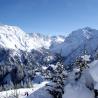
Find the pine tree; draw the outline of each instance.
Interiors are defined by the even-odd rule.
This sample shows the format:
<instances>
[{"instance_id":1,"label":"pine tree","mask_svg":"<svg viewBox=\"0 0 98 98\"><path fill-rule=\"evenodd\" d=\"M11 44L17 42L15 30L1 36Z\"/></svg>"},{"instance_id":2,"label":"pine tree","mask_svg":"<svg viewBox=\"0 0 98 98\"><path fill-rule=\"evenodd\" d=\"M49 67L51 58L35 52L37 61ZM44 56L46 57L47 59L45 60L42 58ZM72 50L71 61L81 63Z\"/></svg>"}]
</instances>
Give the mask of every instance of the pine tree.
<instances>
[{"instance_id":1,"label":"pine tree","mask_svg":"<svg viewBox=\"0 0 98 98\"><path fill-rule=\"evenodd\" d=\"M56 68L52 74L51 73L53 85L52 84L48 85L46 85L50 87L51 88L46 90L55 98L62 98L62 94L64 93L64 87L63 89L64 85L65 76L64 72L65 70L63 65L59 62L57 62L56 66L55 64Z\"/></svg>"},{"instance_id":2,"label":"pine tree","mask_svg":"<svg viewBox=\"0 0 98 98\"><path fill-rule=\"evenodd\" d=\"M76 59L75 64L76 66L80 71L74 74L76 74L76 80L80 79L82 72L87 68L89 68L88 63L90 60L90 55L87 55L87 52L84 48L84 55L79 57L79 58Z\"/></svg>"}]
</instances>

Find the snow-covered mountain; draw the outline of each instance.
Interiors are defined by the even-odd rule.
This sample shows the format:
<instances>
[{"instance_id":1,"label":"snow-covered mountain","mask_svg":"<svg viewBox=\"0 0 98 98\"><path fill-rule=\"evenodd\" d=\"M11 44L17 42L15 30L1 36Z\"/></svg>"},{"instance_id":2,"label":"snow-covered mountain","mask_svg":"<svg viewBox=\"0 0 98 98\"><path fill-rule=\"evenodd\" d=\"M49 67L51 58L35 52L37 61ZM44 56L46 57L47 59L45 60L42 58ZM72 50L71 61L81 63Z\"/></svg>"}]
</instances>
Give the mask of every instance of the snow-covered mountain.
<instances>
[{"instance_id":1,"label":"snow-covered mountain","mask_svg":"<svg viewBox=\"0 0 98 98\"><path fill-rule=\"evenodd\" d=\"M66 58L66 63L70 61L71 63L70 59L71 59L73 63L73 57L74 59L78 56L83 55L84 49L85 48L88 54L90 54L94 56L97 51L98 47L98 30L87 27L74 31L71 33L66 37L60 35L56 36L46 36L39 33L29 33L31 34L26 33L18 27L14 26L2 25L0 27L0 47L6 48L9 49L14 49L16 52L16 50L31 51L33 49L38 50L42 48L47 49L53 53L59 53Z\"/></svg>"},{"instance_id":2,"label":"snow-covered mountain","mask_svg":"<svg viewBox=\"0 0 98 98\"><path fill-rule=\"evenodd\" d=\"M41 71L41 67L38 66L47 66L52 62L56 62L56 56L50 53L50 51L48 50L50 47L54 47L55 45L59 44L65 40L65 37L61 36L54 36L56 37L49 36L45 36L41 34L37 33L28 34L23 31L18 27L14 26L3 25L1 26L0 27L0 90L4 90L1 87L2 83L4 85L6 84L11 85L11 81L13 83L21 83L21 81L27 84L27 82L29 78L31 82L34 77L34 72L33 72L35 69L38 70L40 69Z\"/></svg>"},{"instance_id":3,"label":"snow-covered mountain","mask_svg":"<svg viewBox=\"0 0 98 98\"><path fill-rule=\"evenodd\" d=\"M64 37L63 36L51 37L42 35L38 33L32 33L32 35L26 33L18 27L14 26L2 25L0 27L0 46L3 47L10 49L14 49L16 50L20 49L21 50L25 50L30 51L32 49L38 49L44 47L45 49L49 49L49 47L50 47L53 42L53 45L56 41L56 45L58 43L60 43L64 41Z\"/></svg>"},{"instance_id":4,"label":"snow-covered mountain","mask_svg":"<svg viewBox=\"0 0 98 98\"><path fill-rule=\"evenodd\" d=\"M66 37L60 35L58 36L46 36L39 33L29 33L31 34L26 33L20 29L21 28L15 26L1 25L0 28L0 47L6 48L8 49L12 49L16 51L16 50L29 51L29 52L33 49L38 50L42 48L42 49L46 49L53 53L59 53L66 58L66 63L70 61L71 62L73 62L73 59L76 59L76 57L83 55L84 51L85 48L87 53L94 56L98 49L98 30L87 27L74 31L71 33Z\"/></svg>"},{"instance_id":5,"label":"snow-covered mountain","mask_svg":"<svg viewBox=\"0 0 98 98\"><path fill-rule=\"evenodd\" d=\"M38 33L34 33L28 34L21 30L19 27L13 26L2 25L1 27L0 25L0 91L7 90L15 88L15 90L12 90L0 93L0 98L5 98L5 96L9 96L9 98L15 98L12 96L17 96L18 93L19 97L20 98L41 98L39 97L46 98L55 98L59 96L60 97L65 98L71 98L73 94L75 98L79 98L79 95L81 95L81 98L95 98L96 92L95 90L98 90L98 80L97 76L98 72L98 56L97 51L98 53L98 30L93 29L88 27L80 29L77 30L72 32L68 37L60 36L46 36ZM84 67L82 72L80 69L79 69L81 65L72 62L75 61L78 56L80 61L80 62ZM33 88L29 90L30 89L21 89L17 90L17 88L24 88L31 87L33 86ZM97 56L96 58L91 59L91 57L94 57L97 53ZM38 84L34 85L35 84L32 85L32 83L40 83L38 86ZM84 60L85 62L86 60L87 66L86 64L84 65ZM66 64L71 62L70 66ZM16 89L17 93L13 94Z\"/></svg>"},{"instance_id":6,"label":"snow-covered mountain","mask_svg":"<svg viewBox=\"0 0 98 98\"><path fill-rule=\"evenodd\" d=\"M57 53L61 53L61 55L66 57L66 62L68 62L74 59L78 56L84 55L83 54L85 49L88 55L89 54L90 54L94 56L98 49L98 30L89 28L90 27L86 27L86 28L79 29L75 31L74 31L71 33L70 34L65 40L65 41L58 45L52 48L51 47L51 51L55 53L55 52Z\"/></svg>"}]
</instances>

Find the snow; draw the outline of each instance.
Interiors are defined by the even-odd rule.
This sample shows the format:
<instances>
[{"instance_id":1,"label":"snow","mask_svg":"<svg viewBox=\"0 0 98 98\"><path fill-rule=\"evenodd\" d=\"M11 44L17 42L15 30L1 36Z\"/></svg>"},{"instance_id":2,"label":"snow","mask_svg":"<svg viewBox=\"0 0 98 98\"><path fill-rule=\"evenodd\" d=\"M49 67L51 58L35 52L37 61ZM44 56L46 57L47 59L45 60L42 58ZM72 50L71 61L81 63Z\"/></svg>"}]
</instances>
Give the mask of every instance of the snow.
<instances>
[{"instance_id":1,"label":"snow","mask_svg":"<svg viewBox=\"0 0 98 98\"><path fill-rule=\"evenodd\" d=\"M29 96L26 98L53 98L52 95L49 94L48 91L47 92L44 86L43 88L41 88L33 93Z\"/></svg>"},{"instance_id":2,"label":"snow","mask_svg":"<svg viewBox=\"0 0 98 98\"><path fill-rule=\"evenodd\" d=\"M93 62L89 64L90 68L89 71L91 75L95 82L98 82L98 60L97 60L93 61Z\"/></svg>"},{"instance_id":3,"label":"snow","mask_svg":"<svg viewBox=\"0 0 98 98\"><path fill-rule=\"evenodd\" d=\"M29 95L33 93L39 89L43 87L48 83L50 82L47 81L45 81L40 84L34 84L33 88L23 88L15 90L11 90L5 91L0 92L0 98L5 98L7 95L7 98L16 98L12 96L14 96L15 95L16 91L19 96L18 98L27 98L27 97L26 95L25 97L25 93L28 92L29 94ZM32 97L28 97L29 98L30 98Z\"/></svg>"},{"instance_id":4,"label":"snow","mask_svg":"<svg viewBox=\"0 0 98 98\"><path fill-rule=\"evenodd\" d=\"M45 70L48 68L46 66L42 66L42 69Z\"/></svg>"},{"instance_id":5,"label":"snow","mask_svg":"<svg viewBox=\"0 0 98 98\"><path fill-rule=\"evenodd\" d=\"M84 36L86 39L90 39L92 37L90 32L87 30L90 28L84 28L83 31Z\"/></svg>"},{"instance_id":6,"label":"snow","mask_svg":"<svg viewBox=\"0 0 98 98\"><path fill-rule=\"evenodd\" d=\"M44 81L44 77L41 75L36 75L33 80L33 83L38 83L39 84Z\"/></svg>"},{"instance_id":7,"label":"snow","mask_svg":"<svg viewBox=\"0 0 98 98\"><path fill-rule=\"evenodd\" d=\"M98 83L95 83L94 88L94 89L98 90Z\"/></svg>"},{"instance_id":8,"label":"snow","mask_svg":"<svg viewBox=\"0 0 98 98\"><path fill-rule=\"evenodd\" d=\"M63 98L94 98L94 94L87 88L82 84L78 84L74 85L68 84L67 87L66 85L64 91L66 92L64 93Z\"/></svg>"},{"instance_id":9,"label":"snow","mask_svg":"<svg viewBox=\"0 0 98 98\"><path fill-rule=\"evenodd\" d=\"M76 83L75 78L75 72L79 72L78 71L77 69L72 70L74 71L70 73L69 72L68 79L67 83L64 88L64 93L62 98L95 98L95 95L93 90L96 89L98 90L98 60L94 60L92 63L88 64L89 68L85 69L82 73L81 77Z\"/></svg>"},{"instance_id":10,"label":"snow","mask_svg":"<svg viewBox=\"0 0 98 98\"><path fill-rule=\"evenodd\" d=\"M64 41L64 38L59 36L54 38L56 39L55 40L51 37L42 35L38 33L36 33L32 34L32 36L27 33L26 33L18 27L16 26L1 25L0 28L0 43L1 47L5 47L6 48L18 50L18 49L22 50L29 51L32 49L34 49L38 50L43 47L46 49L49 49L50 46L55 43L58 44L56 43L60 43Z\"/></svg>"},{"instance_id":11,"label":"snow","mask_svg":"<svg viewBox=\"0 0 98 98\"><path fill-rule=\"evenodd\" d=\"M85 55L80 57L82 58L82 59L86 61L90 61L90 55Z\"/></svg>"}]
</instances>

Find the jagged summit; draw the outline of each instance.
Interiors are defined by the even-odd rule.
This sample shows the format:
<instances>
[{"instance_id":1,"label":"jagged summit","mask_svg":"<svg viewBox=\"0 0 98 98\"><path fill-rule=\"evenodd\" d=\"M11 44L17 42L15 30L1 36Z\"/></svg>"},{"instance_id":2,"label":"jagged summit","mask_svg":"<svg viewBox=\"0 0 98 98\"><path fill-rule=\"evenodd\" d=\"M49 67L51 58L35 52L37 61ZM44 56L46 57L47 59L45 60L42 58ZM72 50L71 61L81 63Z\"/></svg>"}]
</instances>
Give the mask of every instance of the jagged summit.
<instances>
[{"instance_id":1,"label":"jagged summit","mask_svg":"<svg viewBox=\"0 0 98 98\"><path fill-rule=\"evenodd\" d=\"M67 38L67 40L70 39L74 40L72 39L84 40L88 40L92 38L93 37L98 37L98 30L90 28L91 27L83 27L85 28L81 28L77 30L73 31L72 30L72 34L71 32Z\"/></svg>"}]
</instances>

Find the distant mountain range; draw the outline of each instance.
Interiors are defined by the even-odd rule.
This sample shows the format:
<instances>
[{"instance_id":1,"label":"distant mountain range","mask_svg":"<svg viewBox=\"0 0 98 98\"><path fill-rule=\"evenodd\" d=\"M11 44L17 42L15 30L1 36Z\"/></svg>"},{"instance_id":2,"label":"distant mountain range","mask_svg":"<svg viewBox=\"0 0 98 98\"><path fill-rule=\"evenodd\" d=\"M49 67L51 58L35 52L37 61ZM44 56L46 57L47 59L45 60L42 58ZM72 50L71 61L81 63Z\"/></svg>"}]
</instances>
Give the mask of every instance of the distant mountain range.
<instances>
[{"instance_id":1,"label":"distant mountain range","mask_svg":"<svg viewBox=\"0 0 98 98\"><path fill-rule=\"evenodd\" d=\"M46 36L39 33L29 33L31 34L26 33L18 27L14 26L2 25L0 27L0 47L2 48L12 50L17 52L14 52L19 54L19 50L24 51L31 52L29 51L35 50L40 52L44 49L48 50L52 54L58 53L65 57L65 61L66 63L70 63L74 60L79 56L83 55L84 48L86 50L87 54L89 54L93 56L95 55L98 49L98 30L87 27L74 31L71 33L66 37L61 35L55 36Z\"/></svg>"}]
</instances>

